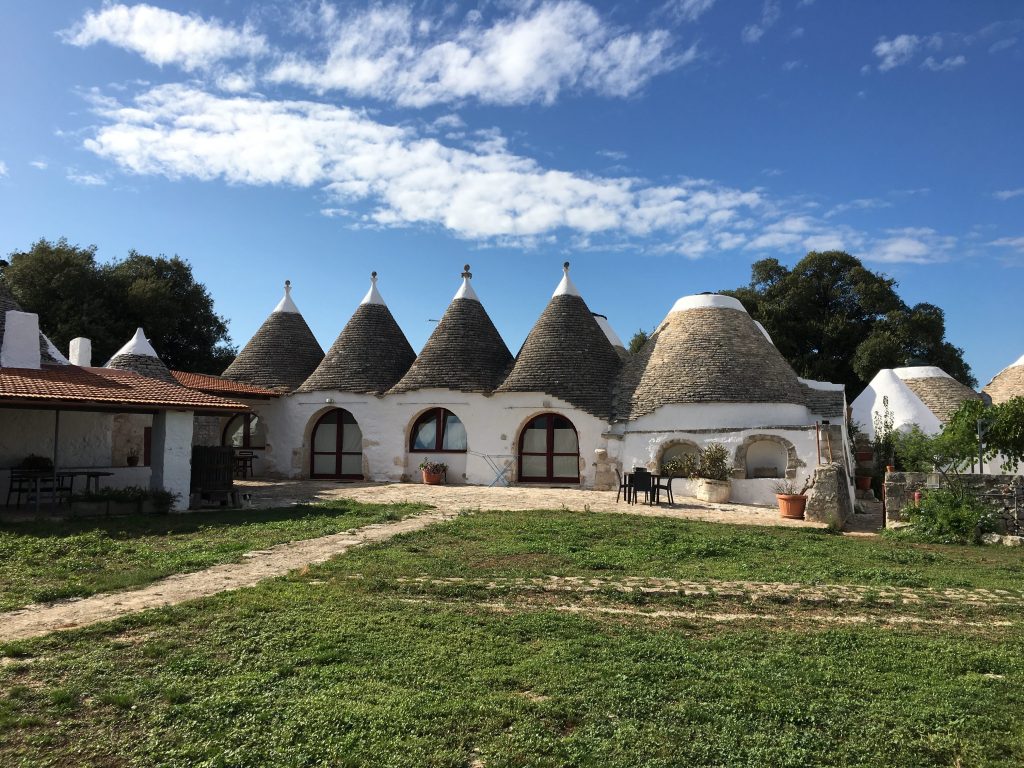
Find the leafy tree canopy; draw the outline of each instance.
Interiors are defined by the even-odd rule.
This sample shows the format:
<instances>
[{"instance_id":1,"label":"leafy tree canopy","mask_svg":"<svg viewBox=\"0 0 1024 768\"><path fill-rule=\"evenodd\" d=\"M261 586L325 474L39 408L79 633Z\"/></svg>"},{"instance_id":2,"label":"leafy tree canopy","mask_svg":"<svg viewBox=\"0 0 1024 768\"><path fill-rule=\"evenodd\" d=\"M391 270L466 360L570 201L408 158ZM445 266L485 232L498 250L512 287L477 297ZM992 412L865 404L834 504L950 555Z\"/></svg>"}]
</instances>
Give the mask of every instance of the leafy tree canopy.
<instances>
[{"instance_id":1,"label":"leafy tree canopy","mask_svg":"<svg viewBox=\"0 0 1024 768\"><path fill-rule=\"evenodd\" d=\"M628 343L628 351L632 354L638 353L643 347L649 339L651 334L639 328L633 335Z\"/></svg>"},{"instance_id":2,"label":"leafy tree canopy","mask_svg":"<svg viewBox=\"0 0 1024 768\"><path fill-rule=\"evenodd\" d=\"M963 350L945 340L944 312L938 307L924 302L910 307L896 294L897 281L866 269L857 258L841 251L811 252L790 270L773 257L753 263L750 285L721 293L740 299L750 314L764 325L776 346L801 377L846 384L849 398L855 397L880 369L913 365L936 365L969 387L978 384L963 356Z\"/></svg>"},{"instance_id":3,"label":"leafy tree canopy","mask_svg":"<svg viewBox=\"0 0 1024 768\"><path fill-rule=\"evenodd\" d=\"M213 300L205 286L195 280L190 264L178 257L151 257L132 250L124 260L97 264L95 246L79 247L62 238L54 243L41 238L26 251L12 253L2 277L24 310L39 314L41 328L59 348L66 351L70 340L80 335L92 339L94 364L103 365L141 326L166 364L173 369L220 374L237 353L231 343L225 319L214 312Z\"/></svg>"}]
</instances>

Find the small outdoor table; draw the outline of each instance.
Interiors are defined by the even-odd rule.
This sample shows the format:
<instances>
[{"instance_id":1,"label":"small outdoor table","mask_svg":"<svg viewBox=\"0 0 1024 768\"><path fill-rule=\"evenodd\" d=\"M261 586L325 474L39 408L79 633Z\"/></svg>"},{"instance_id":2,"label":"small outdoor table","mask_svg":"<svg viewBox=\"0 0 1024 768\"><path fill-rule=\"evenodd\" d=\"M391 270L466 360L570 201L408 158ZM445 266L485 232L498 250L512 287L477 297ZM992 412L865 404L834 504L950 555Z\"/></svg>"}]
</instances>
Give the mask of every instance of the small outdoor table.
<instances>
[{"instance_id":1,"label":"small outdoor table","mask_svg":"<svg viewBox=\"0 0 1024 768\"><path fill-rule=\"evenodd\" d=\"M58 478L69 478L70 482L69 488L72 493L74 490L74 482L77 477L85 477L85 491L89 493L91 485L94 492L98 492L100 487L99 483L100 478L113 476L114 472L88 469L68 469L66 470L60 470L56 473Z\"/></svg>"}]
</instances>

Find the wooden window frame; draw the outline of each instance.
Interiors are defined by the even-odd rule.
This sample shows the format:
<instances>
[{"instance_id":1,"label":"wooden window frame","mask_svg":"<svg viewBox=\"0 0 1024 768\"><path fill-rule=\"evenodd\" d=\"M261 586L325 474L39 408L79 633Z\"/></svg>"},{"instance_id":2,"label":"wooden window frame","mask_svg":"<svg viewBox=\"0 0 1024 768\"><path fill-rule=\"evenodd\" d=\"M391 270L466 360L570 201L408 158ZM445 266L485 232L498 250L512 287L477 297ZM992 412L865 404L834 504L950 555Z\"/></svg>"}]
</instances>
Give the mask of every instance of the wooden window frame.
<instances>
[{"instance_id":1,"label":"wooden window frame","mask_svg":"<svg viewBox=\"0 0 1024 768\"><path fill-rule=\"evenodd\" d=\"M265 444L261 446L253 446L251 443L251 422L253 417L259 418L258 414L250 413L238 413L229 418L222 431L222 446L230 446L237 449L260 451L265 450ZM235 419L240 417L243 418L243 438L242 445L234 446L229 440L229 436L228 431Z\"/></svg>"},{"instance_id":2,"label":"wooden window frame","mask_svg":"<svg viewBox=\"0 0 1024 768\"><path fill-rule=\"evenodd\" d=\"M364 480L364 474L344 474L341 470L344 455L360 455L360 461L363 454L361 447L359 451L343 451L344 427L343 414L347 414L358 428L358 422L352 413L342 408L334 408L321 415L317 420L310 435L310 479ZM332 414L337 414L338 418L336 431L335 452L316 451L316 433L323 421ZM335 456L335 474L324 474L315 472L316 456Z\"/></svg>"},{"instance_id":3,"label":"wooden window frame","mask_svg":"<svg viewBox=\"0 0 1024 768\"><path fill-rule=\"evenodd\" d=\"M465 454L468 450L468 430L467 434L467 447L462 449L445 449L441 447L444 443L444 433L446 429L446 415L450 414L459 420L465 430L465 424L454 412L442 407L435 407L423 412L413 423L408 442L409 453L430 453ZM415 448L415 442L419 426L428 421L432 415L435 421L435 448Z\"/></svg>"},{"instance_id":4,"label":"wooden window frame","mask_svg":"<svg viewBox=\"0 0 1024 768\"><path fill-rule=\"evenodd\" d=\"M545 413L532 417L523 427L519 436L518 465L518 478L520 482L529 483L556 483L577 484L581 482L579 471L579 440L578 431L572 421L566 416L556 413ZM577 448L574 453L554 452L554 425L556 419L563 419L572 429L576 437ZM546 418L546 449L544 453L523 450L524 436L534 422L541 418ZM546 460L546 477L524 477L523 470L523 456L544 456ZM575 458L577 468L575 477L554 476L554 458L562 456L571 456Z\"/></svg>"}]
</instances>

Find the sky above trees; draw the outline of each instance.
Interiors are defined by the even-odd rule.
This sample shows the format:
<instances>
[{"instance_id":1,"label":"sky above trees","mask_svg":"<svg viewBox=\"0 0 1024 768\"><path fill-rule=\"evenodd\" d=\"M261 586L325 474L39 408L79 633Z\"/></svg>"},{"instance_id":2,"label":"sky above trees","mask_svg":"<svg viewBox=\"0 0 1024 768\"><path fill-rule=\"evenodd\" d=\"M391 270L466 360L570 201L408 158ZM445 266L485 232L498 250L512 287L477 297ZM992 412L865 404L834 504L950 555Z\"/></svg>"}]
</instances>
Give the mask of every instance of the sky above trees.
<instances>
[{"instance_id":1,"label":"sky above trees","mask_svg":"<svg viewBox=\"0 0 1024 768\"><path fill-rule=\"evenodd\" d=\"M380 288L414 347L420 348L457 287L464 262L472 263L477 290L511 349L516 350L554 289L566 258L584 298L624 336L657 323L680 294L744 286L753 261L770 256L792 266L810 250L843 249L896 279L904 301L943 307L950 341L961 347L982 384L1024 352L1020 287L1024 280L1024 168L1019 131L1023 115L1024 14L1016 2L838 3L822 0L668 0L662 3L499 0L488 3L169 2L150 5L53 0L44 4L2 0L0 97L13 118L0 124L0 251L24 250L40 237L98 246L98 259L124 258L130 248L187 258L212 295L242 345L277 302L285 278L323 347L329 346L366 290L370 270L381 272Z\"/></svg>"}]
</instances>

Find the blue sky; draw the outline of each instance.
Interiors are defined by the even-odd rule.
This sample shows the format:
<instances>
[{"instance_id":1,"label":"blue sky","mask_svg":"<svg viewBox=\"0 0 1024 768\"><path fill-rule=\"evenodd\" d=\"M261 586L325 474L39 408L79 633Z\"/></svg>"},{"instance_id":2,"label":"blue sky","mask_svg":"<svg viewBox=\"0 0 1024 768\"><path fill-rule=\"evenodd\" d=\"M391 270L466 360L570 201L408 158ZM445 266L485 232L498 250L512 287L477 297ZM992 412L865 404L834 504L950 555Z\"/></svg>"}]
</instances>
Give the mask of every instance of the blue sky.
<instances>
[{"instance_id":1,"label":"blue sky","mask_svg":"<svg viewBox=\"0 0 1024 768\"><path fill-rule=\"evenodd\" d=\"M771 255L790 265L811 249L843 248L897 279L907 302L930 301L946 309L950 340L963 348L982 385L1024 351L1024 133L1024 11L1019 2L841 2L834 0L669 0L663 3L503 0L481 3L166 2L157 4L0 0L0 99L8 118L0 122L0 253L24 248L40 237L97 245L101 259L124 256L130 248L188 258L242 345L279 300L284 279L324 348L330 345L367 289L370 270L380 272L380 289L414 347L420 348L457 288L463 263L472 264L475 288L514 353L560 279L564 259L592 309L607 314L621 336L656 325L680 295L745 285L752 261Z\"/></svg>"}]
</instances>

